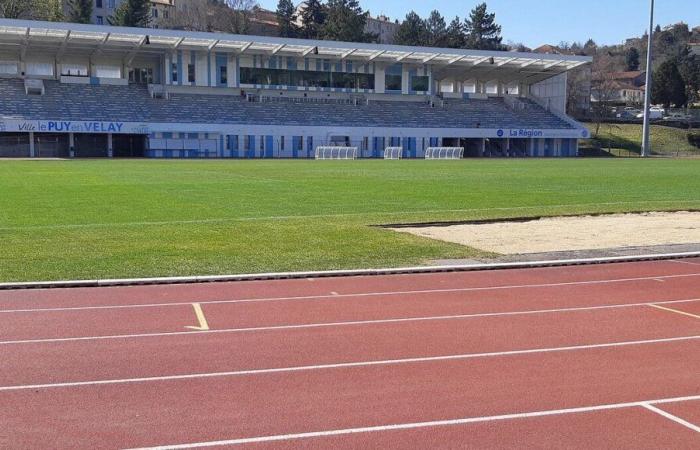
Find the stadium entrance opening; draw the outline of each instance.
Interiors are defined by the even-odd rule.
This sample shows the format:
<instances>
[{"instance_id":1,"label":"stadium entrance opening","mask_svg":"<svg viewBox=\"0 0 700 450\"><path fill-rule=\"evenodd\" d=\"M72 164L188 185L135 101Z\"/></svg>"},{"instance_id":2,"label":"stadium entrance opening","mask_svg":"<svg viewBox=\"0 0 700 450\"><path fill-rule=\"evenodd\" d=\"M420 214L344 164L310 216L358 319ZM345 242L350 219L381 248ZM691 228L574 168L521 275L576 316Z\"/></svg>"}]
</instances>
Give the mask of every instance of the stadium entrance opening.
<instances>
[{"instance_id":1,"label":"stadium entrance opening","mask_svg":"<svg viewBox=\"0 0 700 450\"><path fill-rule=\"evenodd\" d=\"M483 156L481 153L481 139L460 138L458 147L464 147L464 157L479 157Z\"/></svg>"},{"instance_id":2,"label":"stadium entrance opening","mask_svg":"<svg viewBox=\"0 0 700 450\"><path fill-rule=\"evenodd\" d=\"M109 136L106 134L74 134L74 156L78 158L100 158L109 156ZM112 134L112 156L129 158L136 157L144 157L146 148L146 135Z\"/></svg>"},{"instance_id":3,"label":"stadium entrance opening","mask_svg":"<svg viewBox=\"0 0 700 450\"><path fill-rule=\"evenodd\" d=\"M115 134L113 137L113 157L136 158L144 157L146 148L146 135L139 135Z\"/></svg>"}]
</instances>

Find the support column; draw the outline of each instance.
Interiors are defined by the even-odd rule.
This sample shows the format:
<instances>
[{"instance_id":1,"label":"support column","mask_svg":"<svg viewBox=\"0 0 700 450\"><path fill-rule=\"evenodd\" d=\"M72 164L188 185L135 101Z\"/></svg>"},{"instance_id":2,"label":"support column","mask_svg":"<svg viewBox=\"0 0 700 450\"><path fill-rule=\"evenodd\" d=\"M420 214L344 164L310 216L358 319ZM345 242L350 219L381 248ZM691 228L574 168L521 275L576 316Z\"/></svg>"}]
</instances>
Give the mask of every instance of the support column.
<instances>
[{"instance_id":1,"label":"support column","mask_svg":"<svg viewBox=\"0 0 700 450\"><path fill-rule=\"evenodd\" d=\"M29 154L30 158L34 158L36 157L35 148L35 136L34 132L29 132Z\"/></svg>"},{"instance_id":2,"label":"support column","mask_svg":"<svg viewBox=\"0 0 700 450\"><path fill-rule=\"evenodd\" d=\"M69 133L69 156L70 158L74 158L75 156L75 150L74 137L74 133Z\"/></svg>"},{"instance_id":3,"label":"support column","mask_svg":"<svg viewBox=\"0 0 700 450\"><path fill-rule=\"evenodd\" d=\"M534 156L533 153L533 140L531 139L527 139L526 142L526 154L531 157Z\"/></svg>"},{"instance_id":4,"label":"support column","mask_svg":"<svg viewBox=\"0 0 700 450\"><path fill-rule=\"evenodd\" d=\"M510 139L511 138L506 138L506 155L510 157L511 155L510 150L511 152Z\"/></svg>"},{"instance_id":5,"label":"support column","mask_svg":"<svg viewBox=\"0 0 700 450\"><path fill-rule=\"evenodd\" d=\"M486 139L482 138L480 141L478 149L478 156L480 157L484 157L485 153L486 143Z\"/></svg>"},{"instance_id":6,"label":"support column","mask_svg":"<svg viewBox=\"0 0 700 450\"><path fill-rule=\"evenodd\" d=\"M579 139L575 139L575 153L571 156L575 156L578 157L579 155Z\"/></svg>"},{"instance_id":7,"label":"support column","mask_svg":"<svg viewBox=\"0 0 700 450\"><path fill-rule=\"evenodd\" d=\"M113 135L112 133L108 133L107 138L107 152L108 158L113 158Z\"/></svg>"}]
</instances>

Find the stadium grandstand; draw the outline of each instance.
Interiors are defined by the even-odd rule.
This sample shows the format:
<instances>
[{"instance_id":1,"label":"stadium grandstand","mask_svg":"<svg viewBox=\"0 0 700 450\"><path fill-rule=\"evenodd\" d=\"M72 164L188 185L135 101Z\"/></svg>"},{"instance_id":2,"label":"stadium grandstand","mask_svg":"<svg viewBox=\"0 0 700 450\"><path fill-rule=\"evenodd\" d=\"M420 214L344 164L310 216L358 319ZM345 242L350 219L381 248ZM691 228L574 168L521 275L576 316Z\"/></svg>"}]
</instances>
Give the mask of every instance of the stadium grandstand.
<instances>
[{"instance_id":1,"label":"stadium grandstand","mask_svg":"<svg viewBox=\"0 0 700 450\"><path fill-rule=\"evenodd\" d=\"M386 147L402 148L402 158L423 158L427 148L445 147L464 148L464 157L501 156L576 156L579 139L588 137L587 128L565 115L567 72L590 61L590 57L398 46L89 25L0 19L0 157L143 157L166 158L314 158L318 147L356 147L358 158L384 158Z\"/></svg>"}]
</instances>

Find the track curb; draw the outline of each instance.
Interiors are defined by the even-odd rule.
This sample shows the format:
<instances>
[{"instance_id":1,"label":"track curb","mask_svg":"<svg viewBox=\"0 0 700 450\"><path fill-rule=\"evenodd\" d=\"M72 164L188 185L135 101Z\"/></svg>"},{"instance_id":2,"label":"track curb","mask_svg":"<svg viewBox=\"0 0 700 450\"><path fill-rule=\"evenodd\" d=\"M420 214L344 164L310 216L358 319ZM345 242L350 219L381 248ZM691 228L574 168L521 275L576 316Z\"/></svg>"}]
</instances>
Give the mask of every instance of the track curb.
<instances>
[{"instance_id":1,"label":"track curb","mask_svg":"<svg viewBox=\"0 0 700 450\"><path fill-rule=\"evenodd\" d=\"M256 281L294 279L389 275L404 274L412 274L481 271L530 268L602 264L691 258L700 256L700 251L690 252L594 258L494 263L455 265L427 266L395 268L292 272L227 275L138 278L90 280L70 280L27 282L18 282L0 283L0 290L40 289L94 287L184 284L202 283Z\"/></svg>"}]
</instances>

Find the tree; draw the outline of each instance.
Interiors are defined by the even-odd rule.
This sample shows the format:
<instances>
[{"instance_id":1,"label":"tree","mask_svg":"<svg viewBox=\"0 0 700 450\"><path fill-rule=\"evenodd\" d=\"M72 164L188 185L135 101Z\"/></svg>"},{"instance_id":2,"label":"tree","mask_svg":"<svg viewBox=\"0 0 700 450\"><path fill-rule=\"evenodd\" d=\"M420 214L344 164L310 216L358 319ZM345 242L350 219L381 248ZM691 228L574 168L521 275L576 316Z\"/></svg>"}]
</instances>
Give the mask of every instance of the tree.
<instances>
[{"instance_id":1,"label":"tree","mask_svg":"<svg viewBox=\"0 0 700 450\"><path fill-rule=\"evenodd\" d=\"M368 14L362 10L358 0L329 0L327 6L327 14L319 35L322 39L329 40L353 42L371 42L376 41L377 36L364 31L366 24Z\"/></svg>"},{"instance_id":2,"label":"tree","mask_svg":"<svg viewBox=\"0 0 700 450\"><path fill-rule=\"evenodd\" d=\"M688 46L685 51L679 58L678 68L686 87L686 93L688 101L693 103L700 100L700 57L691 53Z\"/></svg>"},{"instance_id":3,"label":"tree","mask_svg":"<svg viewBox=\"0 0 700 450\"><path fill-rule=\"evenodd\" d=\"M686 105L688 99L686 93L686 88L685 83L678 69L678 62L675 60L667 60L660 65L653 75L652 98L652 102L656 104L662 104L667 108L673 104L678 107Z\"/></svg>"},{"instance_id":4,"label":"tree","mask_svg":"<svg viewBox=\"0 0 700 450\"><path fill-rule=\"evenodd\" d=\"M640 55L638 50L634 47L631 47L627 50L625 58L628 71L638 71L640 64Z\"/></svg>"},{"instance_id":5,"label":"tree","mask_svg":"<svg viewBox=\"0 0 700 450\"><path fill-rule=\"evenodd\" d=\"M324 5L318 0L307 0L301 14L301 19L302 23L301 32L302 37L309 39L315 39L319 38L321 29L325 21L326 13Z\"/></svg>"},{"instance_id":6,"label":"tree","mask_svg":"<svg viewBox=\"0 0 700 450\"><path fill-rule=\"evenodd\" d=\"M279 29L279 36L284 37L296 37L298 32L298 28L296 24L296 17L295 8L292 0L279 0L276 12Z\"/></svg>"},{"instance_id":7,"label":"tree","mask_svg":"<svg viewBox=\"0 0 700 450\"><path fill-rule=\"evenodd\" d=\"M258 6L256 0L214 0L214 2L219 4L224 8L220 8L221 16L216 19L218 29L226 33L241 34L248 34L250 29L250 21L253 10Z\"/></svg>"},{"instance_id":8,"label":"tree","mask_svg":"<svg viewBox=\"0 0 700 450\"><path fill-rule=\"evenodd\" d=\"M594 58L591 77L592 81L591 86L591 108L592 118L595 125L594 137L598 136L602 122L612 115L612 105L617 98L618 90L618 85L614 78L614 59L606 54Z\"/></svg>"},{"instance_id":9,"label":"tree","mask_svg":"<svg viewBox=\"0 0 700 450\"><path fill-rule=\"evenodd\" d=\"M427 36L428 40L427 45L435 47L445 47L447 40L447 26L445 20L438 10L433 10L426 21Z\"/></svg>"},{"instance_id":10,"label":"tree","mask_svg":"<svg viewBox=\"0 0 700 450\"><path fill-rule=\"evenodd\" d=\"M150 26L151 14L151 7L150 0L125 0L115 11L113 16L109 17L108 20L109 24L114 26L137 27L144 28Z\"/></svg>"},{"instance_id":11,"label":"tree","mask_svg":"<svg viewBox=\"0 0 700 450\"><path fill-rule=\"evenodd\" d=\"M400 45L421 46L427 45L428 37L428 32L426 26L426 22L414 11L412 11L407 14L405 19L397 29L394 38L395 43Z\"/></svg>"},{"instance_id":12,"label":"tree","mask_svg":"<svg viewBox=\"0 0 700 450\"><path fill-rule=\"evenodd\" d=\"M465 38L463 26L460 18L457 15L449 24L446 30L445 43L445 47L450 48L464 48L466 43Z\"/></svg>"},{"instance_id":13,"label":"tree","mask_svg":"<svg viewBox=\"0 0 700 450\"><path fill-rule=\"evenodd\" d=\"M593 56L596 54L597 50L597 46L596 42L592 39L588 39L584 45L583 48L583 53L587 56Z\"/></svg>"},{"instance_id":14,"label":"tree","mask_svg":"<svg viewBox=\"0 0 700 450\"><path fill-rule=\"evenodd\" d=\"M92 19L93 7L93 0L68 0L69 15L68 20L71 22L87 24L91 23Z\"/></svg>"},{"instance_id":15,"label":"tree","mask_svg":"<svg viewBox=\"0 0 700 450\"><path fill-rule=\"evenodd\" d=\"M470 13L469 18L465 20L464 29L466 33L466 46L471 49L488 50L502 50L501 26L495 23L495 13L487 13L487 3L482 3L474 8Z\"/></svg>"},{"instance_id":16,"label":"tree","mask_svg":"<svg viewBox=\"0 0 700 450\"><path fill-rule=\"evenodd\" d=\"M61 0L0 0L0 18L51 21L63 21L63 14Z\"/></svg>"}]
</instances>

